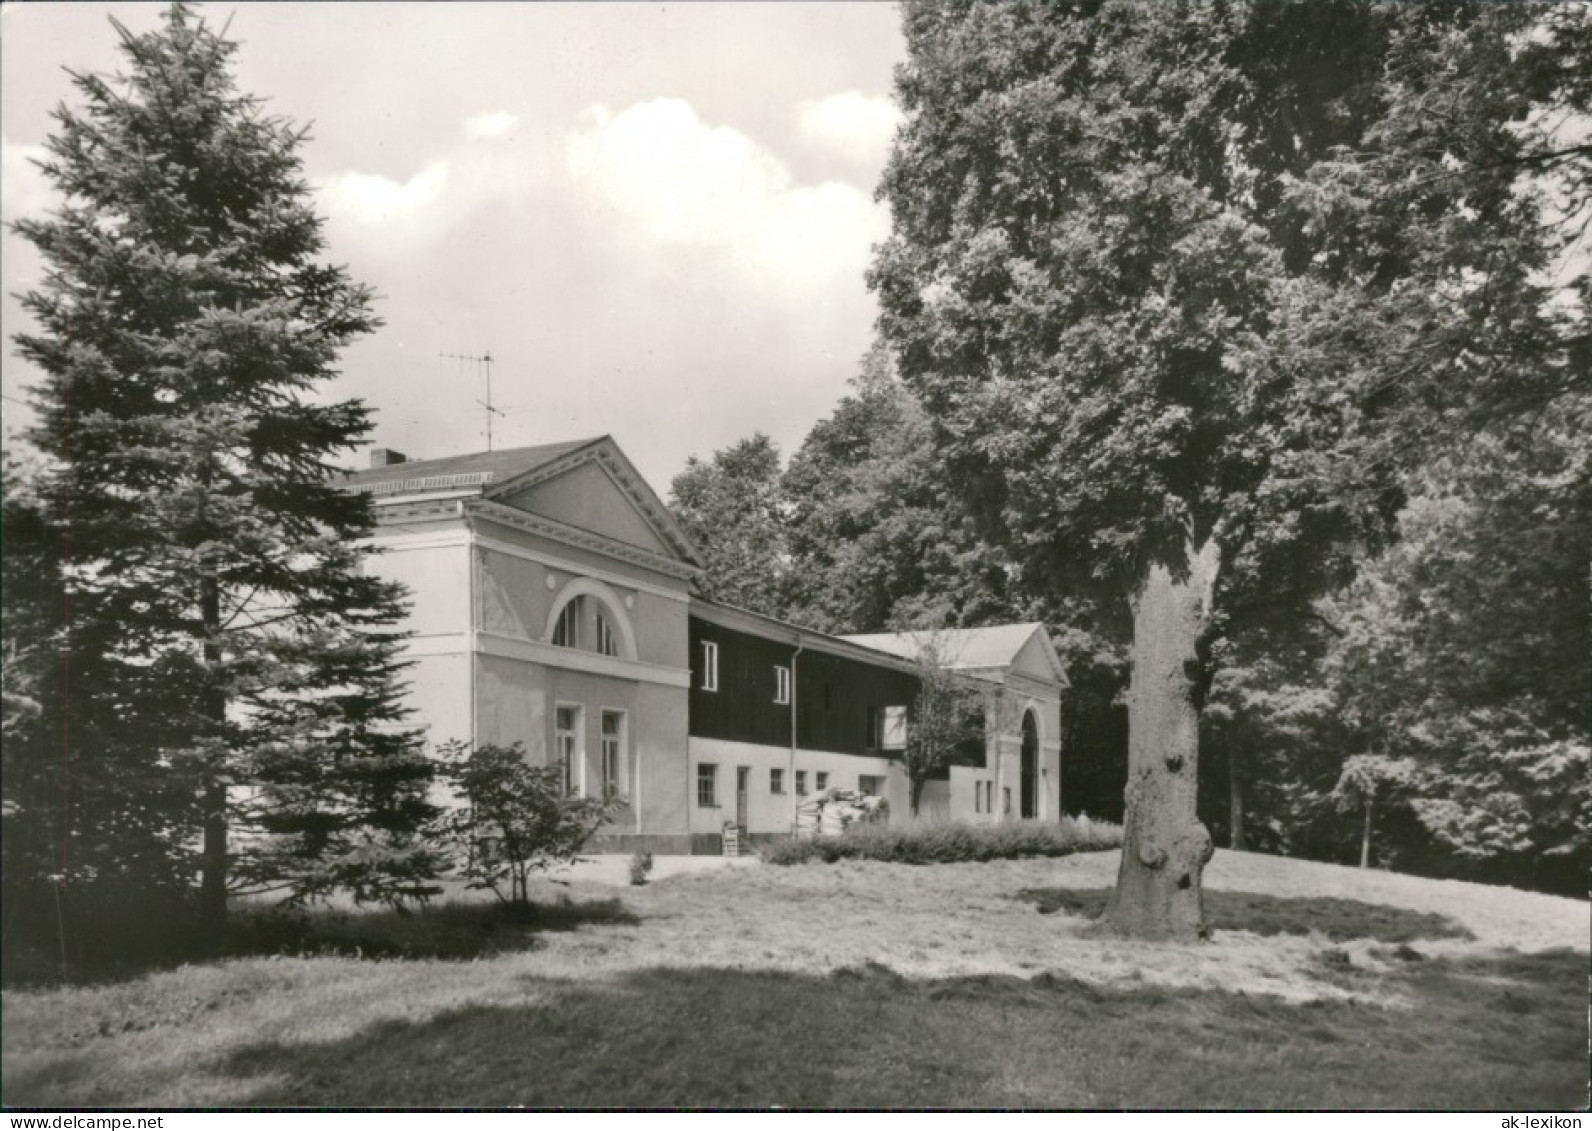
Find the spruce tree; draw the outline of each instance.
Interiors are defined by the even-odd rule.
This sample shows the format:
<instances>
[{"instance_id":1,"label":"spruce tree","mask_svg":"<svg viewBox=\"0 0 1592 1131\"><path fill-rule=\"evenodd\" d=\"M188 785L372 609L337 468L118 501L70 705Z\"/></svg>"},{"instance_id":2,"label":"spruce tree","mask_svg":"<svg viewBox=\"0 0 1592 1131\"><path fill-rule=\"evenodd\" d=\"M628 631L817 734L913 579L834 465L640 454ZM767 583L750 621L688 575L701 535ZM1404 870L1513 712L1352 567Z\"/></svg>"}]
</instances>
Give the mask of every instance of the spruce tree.
<instances>
[{"instance_id":1,"label":"spruce tree","mask_svg":"<svg viewBox=\"0 0 1592 1131\"><path fill-rule=\"evenodd\" d=\"M39 419L29 438L49 459L45 509L66 550L62 579L71 604L52 735L33 755L62 776L64 875L88 880L122 864L132 845L102 831L135 824L155 870L183 874L198 849L200 922L211 930L224 924L228 890L276 890L304 900L341 886L361 898L392 900L423 894L433 862L415 832L432 811L424 799L430 768L399 706L401 589L361 573L359 541L373 526L367 498L334 487L335 465L371 428L365 405L325 397L341 348L377 326L369 289L320 258L325 246L298 155L307 134L237 89L230 68L236 45L177 2L153 31L137 35L113 19L127 71L114 77L73 74L82 105L58 108L42 168L65 201L53 214L15 224L49 265L44 282L22 298L38 327L15 342L45 376L32 392Z\"/></svg>"}]
</instances>

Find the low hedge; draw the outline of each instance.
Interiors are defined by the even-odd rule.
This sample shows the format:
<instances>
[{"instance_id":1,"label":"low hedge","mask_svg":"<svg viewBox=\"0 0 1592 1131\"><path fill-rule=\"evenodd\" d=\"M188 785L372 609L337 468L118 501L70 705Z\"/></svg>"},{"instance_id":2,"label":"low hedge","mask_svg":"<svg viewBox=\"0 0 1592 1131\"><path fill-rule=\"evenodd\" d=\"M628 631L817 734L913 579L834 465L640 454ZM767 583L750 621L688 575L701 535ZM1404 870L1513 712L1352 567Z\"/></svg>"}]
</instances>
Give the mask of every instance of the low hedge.
<instances>
[{"instance_id":1,"label":"low hedge","mask_svg":"<svg viewBox=\"0 0 1592 1131\"><path fill-rule=\"evenodd\" d=\"M974 825L962 823L930 823L895 825L854 825L841 835L779 841L760 851L765 863L788 865L811 862L833 863L843 859L864 859L918 865L1031 857L1058 857L1080 852L1115 848L1121 845L1121 826L1084 817L1063 819L1060 823L1016 822L998 825Z\"/></svg>"}]
</instances>

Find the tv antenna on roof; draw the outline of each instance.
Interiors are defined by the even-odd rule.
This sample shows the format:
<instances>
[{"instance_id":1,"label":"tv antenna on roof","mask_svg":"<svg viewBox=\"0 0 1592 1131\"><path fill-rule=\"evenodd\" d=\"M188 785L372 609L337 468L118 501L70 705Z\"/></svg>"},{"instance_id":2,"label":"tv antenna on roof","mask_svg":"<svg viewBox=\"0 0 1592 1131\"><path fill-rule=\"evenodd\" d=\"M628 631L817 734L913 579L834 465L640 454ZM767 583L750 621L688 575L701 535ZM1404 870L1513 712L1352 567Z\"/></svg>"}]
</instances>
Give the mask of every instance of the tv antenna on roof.
<instances>
[{"instance_id":1,"label":"tv antenna on roof","mask_svg":"<svg viewBox=\"0 0 1592 1131\"><path fill-rule=\"evenodd\" d=\"M464 355L445 353L440 355L446 358L473 363L484 373L485 383L485 400L475 401L486 411L486 440L488 453L493 450L493 433L492 420L493 416L506 416L492 403L491 378L491 369L494 358L489 350L481 355Z\"/></svg>"}]
</instances>

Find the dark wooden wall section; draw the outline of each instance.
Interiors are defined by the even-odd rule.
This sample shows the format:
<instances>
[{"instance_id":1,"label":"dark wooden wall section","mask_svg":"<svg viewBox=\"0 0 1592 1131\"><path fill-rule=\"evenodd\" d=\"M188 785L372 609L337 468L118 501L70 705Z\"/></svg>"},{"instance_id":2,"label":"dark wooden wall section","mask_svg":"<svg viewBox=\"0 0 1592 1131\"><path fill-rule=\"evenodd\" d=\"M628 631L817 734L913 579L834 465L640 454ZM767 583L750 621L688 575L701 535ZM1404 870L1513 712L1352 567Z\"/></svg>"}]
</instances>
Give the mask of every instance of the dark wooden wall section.
<instances>
[{"instance_id":1,"label":"dark wooden wall section","mask_svg":"<svg viewBox=\"0 0 1592 1131\"><path fill-rule=\"evenodd\" d=\"M775 703L775 665L790 666L795 645L726 628L692 617L689 621L691 676L689 732L692 736L788 747L790 706ZM917 695L917 678L909 673L808 649L797 660L796 691L800 748L851 754L880 754L868 746L869 708L912 705ZM702 690L702 648L701 641L715 641L719 649L719 688L715 693Z\"/></svg>"}]
</instances>

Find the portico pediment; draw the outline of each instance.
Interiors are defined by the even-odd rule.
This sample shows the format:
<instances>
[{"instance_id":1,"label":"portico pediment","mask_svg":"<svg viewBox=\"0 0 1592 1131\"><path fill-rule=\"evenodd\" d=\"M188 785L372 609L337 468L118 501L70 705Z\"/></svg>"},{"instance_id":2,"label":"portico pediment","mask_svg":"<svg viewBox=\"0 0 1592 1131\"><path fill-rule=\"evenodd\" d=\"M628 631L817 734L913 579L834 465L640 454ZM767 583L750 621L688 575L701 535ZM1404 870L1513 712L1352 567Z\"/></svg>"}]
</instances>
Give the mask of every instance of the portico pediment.
<instances>
[{"instance_id":1,"label":"portico pediment","mask_svg":"<svg viewBox=\"0 0 1592 1131\"><path fill-rule=\"evenodd\" d=\"M695 551L666 508L610 438L603 438L533 469L493 485L483 492L483 499L661 557L695 565Z\"/></svg>"}]
</instances>

